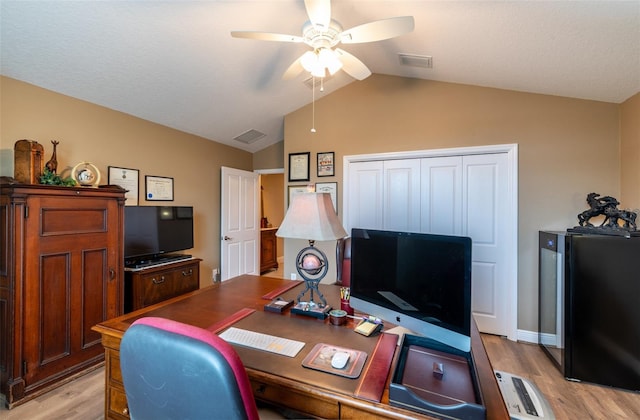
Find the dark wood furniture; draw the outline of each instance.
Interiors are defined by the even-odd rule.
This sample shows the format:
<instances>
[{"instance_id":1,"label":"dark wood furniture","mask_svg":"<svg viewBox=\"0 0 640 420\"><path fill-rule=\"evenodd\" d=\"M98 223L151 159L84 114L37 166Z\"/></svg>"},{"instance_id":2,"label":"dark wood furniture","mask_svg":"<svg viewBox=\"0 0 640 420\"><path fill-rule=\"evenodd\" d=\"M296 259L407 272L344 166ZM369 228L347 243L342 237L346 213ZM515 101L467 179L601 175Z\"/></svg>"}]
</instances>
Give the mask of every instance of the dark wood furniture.
<instances>
[{"instance_id":1,"label":"dark wood furniture","mask_svg":"<svg viewBox=\"0 0 640 420\"><path fill-rule=\"evenodd\" d=\"M201 259L193 258L171 263L154 265L137 269L125 268L125 312L131 312L198 289L199 285L199 267Z\"/></svg>"},{"instance_id":2,"label":"dark wood furniture","mask_svg":"<svg viewBox=\"0 0 640 420\"><path fill-rule=\"evenodd\" d=\"M0 389L9 408L33 398L72 376L101 362L104 356L99 334L91 329L93 325L123 314L123 214L125 190L119 187L88 188L47 186L15 183L11 178L1 178L0 184Z\"/></svg>"},{"instance_id":3,"label":"dark wood furniture","mask_svg":"<svg viewBox=\"0 0 640 420\"><path fill-rule=\"evenodd\" d=\"M261 276L243 275L164 302L99 324L94 329L101 333L106 357L105 419L128 419L128 411L119 362L119 349L121 338L129 326L139 317L154 316L168 318L216 331L223 325L233 324L238 327L301 340L307 344L295 359L245 348L237 348L252 383L255 398L286 407L308 416L324 418L393 419L430 418L418 413L389 405L388 392L389 382L393 373L393 364L387 375L385 388L380 403L354 397L353 389L345 389L345 384L354 389L361 379L348 379L304 368L301 361L316 343L325 342L355 348L363 346L371 353L376 342L376 337L368 338L353 332L353 319L344 326L331 326L328 320L285 314L276 314L263 311L263 306L275 296L296 297L302 284L283 292L292 281ZM509 417L479 334L474 324L472 331L472 349L483 399L487 410L487 419L508 419ZM339 306L339 285L321 285L320 289L333 307ZM251 312L249 316L236 320L236 314ZM369 365L368 359L365 372Z\"/></svg>"},{"instance_id":4,"label":"dark wood furniture","mask_svg":"<svg viewBox=\"0 0 640 420\"><path fill-rule=\"evenodd\" d=\"M277 228L263 228L261 231L261 242L260 265L260 272L263 273L269 270L278 268L277 255L277 239L276 234Z\"/></svg>"}]
</instances>

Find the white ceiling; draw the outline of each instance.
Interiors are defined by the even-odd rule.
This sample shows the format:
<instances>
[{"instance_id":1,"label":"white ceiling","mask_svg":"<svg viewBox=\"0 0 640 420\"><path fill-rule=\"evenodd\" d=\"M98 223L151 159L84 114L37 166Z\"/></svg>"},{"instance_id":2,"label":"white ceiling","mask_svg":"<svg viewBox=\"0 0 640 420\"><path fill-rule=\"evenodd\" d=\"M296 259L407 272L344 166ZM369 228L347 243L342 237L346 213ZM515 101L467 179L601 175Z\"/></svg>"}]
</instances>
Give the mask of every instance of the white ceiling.
<instances>
[{"instance_id":1,"label":"white ceiling","mask_svg":"<svg viewBox=\"0 0 640 420\"><path fill-rule=\"evenodd\" d=\"M306 45L231 38L231 30L252 30L298 35L307 18L303 0L149 1L0 1L0 71L6 76L252 152L258 151L283 139L283 116L311 102L312 92L304 83L305 75L285 82L280 78L291 63L307 49ZM332 15L345 29L377 19L408 15L415 16L415 31L401 37L373 43L340 46L360 59L375 73L476 85L618 103L640 91L640 0L620 1L495 1L333 0ZM399 65L398 52L433 56L432 70ZM342 71L325 85L323 96L354 81ZM248 146L233 139L251 128L267 134Z\"/></svg>"}]
</instances>

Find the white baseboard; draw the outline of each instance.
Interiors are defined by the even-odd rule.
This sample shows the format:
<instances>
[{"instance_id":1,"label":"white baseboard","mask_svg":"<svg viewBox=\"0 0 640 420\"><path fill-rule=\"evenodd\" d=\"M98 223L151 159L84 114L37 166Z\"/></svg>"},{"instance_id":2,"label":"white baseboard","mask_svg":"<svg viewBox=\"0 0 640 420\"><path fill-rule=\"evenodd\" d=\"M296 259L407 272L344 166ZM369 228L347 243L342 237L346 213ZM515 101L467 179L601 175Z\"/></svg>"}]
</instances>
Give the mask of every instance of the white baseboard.
<instances>
[{"instance_id":1,"label":"white baseboard","mask_svg":"<svg viewBox=\"0 0 640 420\"><path fill-rule=\"evenodd\" d=\"M527 342L530 343L539 344L539 339L538 332L536 331L518 330L517 333L517 341Z\"/></svg>"}]
</instances>

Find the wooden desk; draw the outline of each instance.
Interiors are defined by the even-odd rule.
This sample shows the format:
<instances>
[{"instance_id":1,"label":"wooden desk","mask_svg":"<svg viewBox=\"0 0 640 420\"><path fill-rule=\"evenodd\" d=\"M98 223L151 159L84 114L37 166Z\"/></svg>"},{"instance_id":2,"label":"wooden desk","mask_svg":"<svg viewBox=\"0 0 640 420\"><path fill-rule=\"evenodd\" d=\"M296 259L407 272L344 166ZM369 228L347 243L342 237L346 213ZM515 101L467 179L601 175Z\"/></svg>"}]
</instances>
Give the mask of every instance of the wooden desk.
<instances>
[{"instance_id":1,"label":"wooden desk","mask_svg":"<svg viewBox=\"0 0 640 420\"><path fill-rule=\"evenodd\" d=\"M394 367L390 369L387 385L379 404L354 397L348 387L356 387L358 380L350 380L301 367L301 361L316 343L325 342L340 345L342 339L348 339L350 344L357 342L365 346L373 345L375 338L366 338L348 330L353 327L353 321L342 327L330 325L327 320L319 320L309 317L263 312L263 305L269 301L261 297L292 284L289 280L266 277L244 275L104 322L93 328L101 334L106 357L105 419L128 419L126 400L120 372L119 349L121 338L126 330L136 319L147 316L165 317L204 328L209 328L226 320L232 315L246 308L256 311L233 325L250 330L247 325L256 325L256 331L289 337L294 330L304 338L306 346L294 359L244 348L236 348L245 365L257 399L287 407L310 416L325 418L392 419L429 418L418 413L388 405L388 386ZM472 349L478 374L478 379L487 411L487 419L508 419L509 417L480 337L474 325L472 333ZM333 307L339 307L339 288L333 285L320 285L322 292ZM278 294L289 299L296 298L300 286ZM279 330L281 334L275 333L268 328Z\"/></svg>"}]
</instances>

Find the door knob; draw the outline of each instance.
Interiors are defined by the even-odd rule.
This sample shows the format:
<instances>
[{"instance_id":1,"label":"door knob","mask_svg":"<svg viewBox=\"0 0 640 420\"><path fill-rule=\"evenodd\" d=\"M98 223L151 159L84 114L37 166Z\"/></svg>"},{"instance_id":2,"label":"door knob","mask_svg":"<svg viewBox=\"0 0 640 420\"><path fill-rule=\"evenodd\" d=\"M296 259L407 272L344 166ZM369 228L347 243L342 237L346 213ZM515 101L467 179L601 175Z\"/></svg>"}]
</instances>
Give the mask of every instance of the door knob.
<instances>
[{"instance_id":1,"label":"door knob","mask_svg":"<svg viewBox=\"0 0 640 420\"><path fill-rule=\"evenodd\" d=\"M232 238L225 235L223 238L225 241L231 240Z\"/></svg>"}]
</instances>

